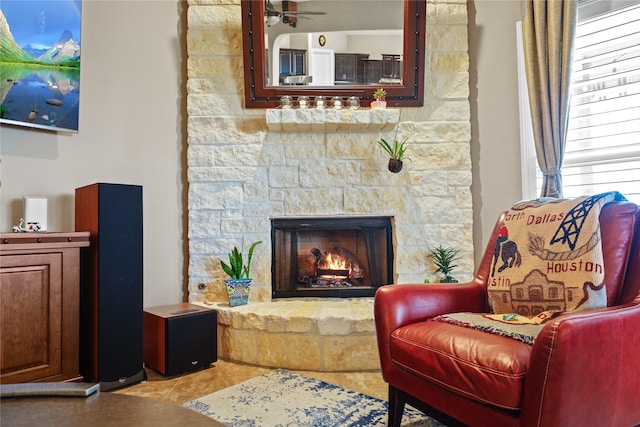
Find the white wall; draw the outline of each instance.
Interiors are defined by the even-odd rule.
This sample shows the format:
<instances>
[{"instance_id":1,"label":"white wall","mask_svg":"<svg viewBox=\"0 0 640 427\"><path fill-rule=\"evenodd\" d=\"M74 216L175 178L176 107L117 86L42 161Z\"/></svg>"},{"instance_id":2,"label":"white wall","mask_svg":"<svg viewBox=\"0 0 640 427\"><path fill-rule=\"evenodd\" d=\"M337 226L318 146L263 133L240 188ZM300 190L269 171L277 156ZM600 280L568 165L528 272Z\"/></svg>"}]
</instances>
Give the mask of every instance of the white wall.
<instances>
[{"instance_id":1,"label":"white wall","mask_svg":"<svg viewBox=\"0 0 640 427\"><path fill-rule=\"evenodd\" d=\"M184 180L184 77L183 66L185 5L178 1L113 1L83 0L83 7L79 134L49 132L2 125L0 132L2 161L0 165L0 231L9 232L22 215L22 195L42 195L48 198L48 231L74 231L74 188L98 182L121 183L143 185L144 233L144 307L181 302L183 298L185 261L183 204Z\"/></svg>"},{"instance_id":2,"label":"white wall","mask_svg":"<svg viewBox=\"0 0 640 427\"><path fill-rule=\"evenodd\" d=\"M474 244L477 263L482 255L498 215L522 198L519 135L518 91L515 24L521 17L520 1L514 0L476 0L468 2L470 71L470 97L472 125L471 153L473 166Z\"/></svg>"}]
</instances>

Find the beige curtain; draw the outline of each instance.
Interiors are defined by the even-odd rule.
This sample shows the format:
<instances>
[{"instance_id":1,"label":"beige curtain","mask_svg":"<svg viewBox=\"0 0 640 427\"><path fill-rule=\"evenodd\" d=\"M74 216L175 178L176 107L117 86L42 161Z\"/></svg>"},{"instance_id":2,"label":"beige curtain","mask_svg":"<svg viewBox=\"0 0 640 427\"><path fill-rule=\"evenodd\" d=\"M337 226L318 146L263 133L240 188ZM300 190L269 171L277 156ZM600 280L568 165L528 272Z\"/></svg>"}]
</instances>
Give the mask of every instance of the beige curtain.
<instances>
[{"instance_id":1,"label":"beige curtain","mask_svg":"<svg viewBox=\"0 0 640 427\"><path fill-rule=\"evenodd\" d=\"M568 124L571 69L577 17L577 0L523 0L524 16L522 28L526 71L537 160L543 175L542 197L562 197L562 181L561 170Z\"/></svg>"}]
</instances>

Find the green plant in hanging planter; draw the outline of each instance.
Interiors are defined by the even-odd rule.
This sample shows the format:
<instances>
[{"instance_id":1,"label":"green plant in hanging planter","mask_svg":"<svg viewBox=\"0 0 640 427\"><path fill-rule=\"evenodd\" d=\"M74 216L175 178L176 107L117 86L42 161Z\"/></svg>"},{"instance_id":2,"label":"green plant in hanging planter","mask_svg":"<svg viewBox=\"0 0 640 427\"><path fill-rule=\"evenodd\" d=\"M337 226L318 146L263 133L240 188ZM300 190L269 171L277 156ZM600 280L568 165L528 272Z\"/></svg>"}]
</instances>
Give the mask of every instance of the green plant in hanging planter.
<instances>
[{"instance_id":1,"label":"green plant in hanging planter","mask_svg":"<svg viewBox=\"0 0 640 427\"><path fill-rule=\"evenodd\" d=\"M406 150L405 144L409 137L406 137L401 140L394 138L393 144L391 144L383 138L380 138L377 142L390 156L388 168L391 172L396 173L400 172L403 166L403 159L405 158Z\"/></svg>"},{"instance_id":2,"label":"green plant in hanging planter","mask_svg":"<svg viewBox=\"0 0 640 427\"><path fill-rule=\"evenodd\" d=\"M454 248L448 248L439 246L428 250L427 256L432 259L437 268L435 271L436 274L440 273L445 276L441 283L454 283L459 282L451 275L452 271L459 265L453 263L458 257L459 250Z\"/></svg>"}]
</instances>

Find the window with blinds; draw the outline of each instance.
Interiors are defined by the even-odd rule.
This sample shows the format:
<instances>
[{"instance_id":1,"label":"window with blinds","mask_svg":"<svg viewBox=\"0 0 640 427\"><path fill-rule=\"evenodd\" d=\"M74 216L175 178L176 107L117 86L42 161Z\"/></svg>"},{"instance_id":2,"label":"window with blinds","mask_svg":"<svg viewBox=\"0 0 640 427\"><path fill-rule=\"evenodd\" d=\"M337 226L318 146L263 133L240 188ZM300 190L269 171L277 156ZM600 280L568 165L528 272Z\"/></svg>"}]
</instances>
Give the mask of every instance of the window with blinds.
<instances>
[{"instance_id":1,"label":"window with blinds","mask_svg":"<svg viewBox=\"0 0 640 427\"><path fill-rule=\"evenodd\" d=\"M598 0L580 0L579 21L577 28L572 79L572 92L568 133L562 170L564 197L573 197L617 190L636 203L640 203L640 0L619 0L617 10L605 10L615 3ZM542 177L535 158L532 131L526 131L530 126L530 115L526 89L521 80L521 127L525 129L522 137L523 155L523 198L536 198L541 192ZM535 169L536 181L526 178ZM520 64L520 79L525 79L522 63Z\"/></svg>"},{"instance_id":2,"label":"window with blinds","mask_svg":"<svg viewBox=\"0 0 640 427\"><path fill-rule=\"evenodd\" d=\"M611 190L618 190L630 199L640 204L640 3L632 6L610 12L578 22L572 77L572 92L569 125L562 171L564 196L571 197L587 194L595 194Z\"/></svg>"}]
</instances>

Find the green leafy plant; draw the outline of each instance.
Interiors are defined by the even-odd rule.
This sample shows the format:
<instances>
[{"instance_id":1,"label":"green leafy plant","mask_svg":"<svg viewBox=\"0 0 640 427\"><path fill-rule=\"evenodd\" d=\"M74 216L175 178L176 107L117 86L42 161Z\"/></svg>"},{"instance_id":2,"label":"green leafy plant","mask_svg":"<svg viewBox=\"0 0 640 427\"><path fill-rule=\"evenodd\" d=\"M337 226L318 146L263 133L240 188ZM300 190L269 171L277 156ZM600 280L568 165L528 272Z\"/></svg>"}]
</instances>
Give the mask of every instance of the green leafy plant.
<instances>
[{"instance_id":1,"label":"green leafy plant","mask_svg":"<svg viewBox=\"0 0 640 427\"><path fill-rule=\"evenodd\" d=\"M393 144L389 144L384 138L380 138L377 142L391 157L392 159L399 160L403 160L406 152L405 142L406 143L409 137L406 137L401 140L395 139L394 140Z\"/></svg>"},{"instance_id":2,"label":"green leafy plant","mask_svg":"<svg viewBox=\"0 0 640 427\"><path fill-rule=\"evenodd\" d=\"M373 94L374 99L377 101L384 101L386 98L386 91L382 88L377 88Z\"/></svg>"},{"instance_id":3,"label":"green leafy plant","mask_svg":"<svg viewBox=\"0 0 640 427\"><path fill-rule=\"evenodd\" d=\"M221 266L225 273L232 279L239 279L250 278L250 269L251 261L255 247L263 241L259 241L253 243L250 247L248 254L246 266L243 261L243 256L235 246L230 254L229 252L229 264L225 263L221 258Z\"/></svg>"},{"instance_id":4,"label":"green leafy plant","mask_svg":"<svg viewBox=\"0 0 640 427\"><path fill-rule=\"evenodd\" d=\"M459 265L453 263L458 257L459 250L454 248L447 248L440 246L428 250L427 256L432 259L437 268L434 273L440 273L444 275L443 283L447 283L458 282L450 273Z\"/></svg>"}]
</instances>

